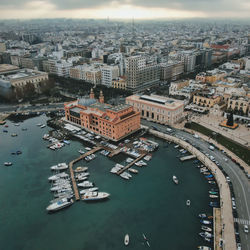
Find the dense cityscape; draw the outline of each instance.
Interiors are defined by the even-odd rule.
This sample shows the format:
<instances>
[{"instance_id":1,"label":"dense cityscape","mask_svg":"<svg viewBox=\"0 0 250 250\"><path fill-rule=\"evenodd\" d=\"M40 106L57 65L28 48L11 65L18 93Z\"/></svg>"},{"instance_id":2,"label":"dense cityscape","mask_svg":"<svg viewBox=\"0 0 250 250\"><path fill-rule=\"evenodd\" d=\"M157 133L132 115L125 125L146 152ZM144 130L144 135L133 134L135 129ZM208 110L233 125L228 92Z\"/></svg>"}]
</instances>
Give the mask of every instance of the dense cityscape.
<instances>
[{"instance_id":1,"label":"dense cityscape","mask_svg":"<svg viewBox=\"0 0 250 250\"><path fill-rule=\"evenodd\" d=\"M225 21L220 19L154 20L140 20L136 19L116 20L108 17L104 19L60 19L0 20L0 157L2 161L0 171L2 186L0 216L6 228L0 231L4 249L145 249L237 249L250 250L249 230L250 222L250 170L249 165L250 129L250 23L246 20ZM9 241L20 227L24 229L14 242ZM22 219L14 220L20 214Z\"/></svg>"}]
</instances>

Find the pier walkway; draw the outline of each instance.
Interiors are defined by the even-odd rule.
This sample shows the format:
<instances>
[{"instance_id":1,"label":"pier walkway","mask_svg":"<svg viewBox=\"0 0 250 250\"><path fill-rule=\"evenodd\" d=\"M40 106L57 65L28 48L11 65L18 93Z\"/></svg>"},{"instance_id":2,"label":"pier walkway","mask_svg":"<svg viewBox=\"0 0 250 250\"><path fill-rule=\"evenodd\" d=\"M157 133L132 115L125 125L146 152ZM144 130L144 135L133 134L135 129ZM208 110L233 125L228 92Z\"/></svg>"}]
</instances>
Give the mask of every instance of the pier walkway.
<instances>
[{"instance_id":1,"label":"pier walkway","mask_svg":"<svg viewBox=\"0 0 250 250\"><path fill-rule=\"evenodd\" d=\"M129 168L138 161L140 160L148 154L144 153L139 157L137 158L132 162L127 165L116 173L118 175L122 174L123 172Z\"/></svg>"},{"instance_id":2,"label":"pier walkway","mask_svg":"<svg viewBox=\"0 0 250 250\"><path fill-rule=\"evenodd\" d=\"M80 200L80 196L79 193L75 179L73 168L73 165L79 161L83 159L87 156L92 154L100 150L103 147L94 147L93 149L89 151L77 158L73 160L69 163L70 174L71 176L72 184L75 196L76 201L79 201Z\"/></svg>"},{"instance_id":3,"label":"pier walkway","mask_svg":"<svg viewBox=\"0 0 250 250\"><path fill-rule=\"evenodd\" d=\"M213 208L213 224L214 240L214 249L217 250L221 249L220 244L220 239L222 239L222 231L221 214L221 209L219 208Z\"/></svg>"}]
</instances>

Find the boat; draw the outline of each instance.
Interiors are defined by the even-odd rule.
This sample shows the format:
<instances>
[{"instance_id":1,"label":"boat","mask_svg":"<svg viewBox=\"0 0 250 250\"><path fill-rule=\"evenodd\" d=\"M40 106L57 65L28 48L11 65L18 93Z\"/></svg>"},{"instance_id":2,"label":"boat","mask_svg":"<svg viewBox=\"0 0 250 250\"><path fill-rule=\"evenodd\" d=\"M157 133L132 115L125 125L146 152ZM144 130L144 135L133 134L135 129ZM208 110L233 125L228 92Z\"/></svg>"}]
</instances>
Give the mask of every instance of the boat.
<instances>
[{"instance_id":1,"label":"boat","mask_svg":"<svg viewBox=\"0 0 250 250\"><path fill-rule=\"evenodd\" d=\"M152 159L152 155L146 155L143 159L147 161L150 161Z\"/></svg>"},{"instance_id":2,"label":"boat","mask_svg":"<svg viewBox=\"0 0 250 250\"><path fill-rule=\"evenodd\" d=\"M36 124L37 126L41 127L42 125L43 124L40 123Z\"/></svg>"},{"instance_id":3,"label":"boat","mask_svg":"<svg viewBox=\"0 0 250 250\"><path fill-rule=\"evenodd\" d=\"M19 151L16 151L17 156L18 155L22 154L22 151L18 150Z\"/></svg>"},{"instance_id":4,"label":"boat","mask_svg":"<svg viewBox=\"0 0 250 250\"><path fill-rule=\"evenodd\" d=\"M85 151L81 149L78 151L80 154L84 154L85 152Z\"/></svg>"},{"instance_id":5,"label":"boat","mask_svg":"<svg viewBox=\"0 0 250 250\"><path fill-rule=\"evenodd\" d=\"M94 186L92 182L88 181L84 181L81 183L76 184L80 187L82 187L89 188Z\"/></svg>"},{"instance_id":6,"label":"boat","mask_svg":"<svg viewBox=\"0 0 250 250\"><path fill-rule=\"evenodd\" d=\"M218 198L220 197L217 195L209 195L210 198L215 198L213 199Z\"/></svg>"},{"instance_id":7,"label":"boat","mask_svg":"<svg viewBox=\"0 0 250 250\"><path fill-rule=\"evenodd\" d=\"M84 171L88 170L88 167L84 167L80 166L78 167L73 171L76 173L84 172Z\"/></svg>"},{"instance_id":8,"label":"boat","mask_svg":"<svg viewBox=\"0 0 250 250\"><path fill-rule=\"evenodd\" d=\"M4 162L4 165L7 166L11 166L12 164L12 162Z\"/></svg>"},{"instance_id":9,"label":"boat","mask_svg":"<svg viewBox=\"0 0 250 250\"><path fill-rule=\"evenodd\" d=\"M92 188L84 189L80 191L80 194L84 194L89 192L93 192L98 190L98 187L94 187Z\"/></svg>"},{"instance_id":10,"label":"boat","mask_svg":"<svg viewBox=\"0 0 250 250\"><path fill-rule=\"evenodd\" d=\"M60 196L62 197L56 198L50 201L51 205L53 203L55 203L59 201L64 198L70 199L73 198L73 193L70 194L69 192L68 194L64 194Z\"/></svg>"},{"instance_id":11,"label":"boat","mask_svg":"<svg viewBox=\"0 0 250 250\"><path fill-rule=\"evenodd\" d=\"M201 229L208 232L212 232L212 229L210 227L204 226L202 224Z\"/></svg>"},{"instance_id":12,"label":"boat","mask_svg":"<svg viewBox=\"0 0 250 250\"><path fill-rule=\"evenodd\" d=\"M211 242L213 240L211 238L205 237L204 240L208 242Z\"/></svg>"},{"instance_id":13,"label":"boat","mask_svg":"<svg viewBox=\"0 0 250 250\"><path fill-rule=\"evenodd\" d=\"M8 133L8 130L3 130L4 133Z\"/></svg>"},{"instance_id":14,"label":"boat","mask_svg":"<svg viewBox=\"0 0 250 250\"><path fill-rule=\"evenodd\" d=\"M175 184L178 184L179 182L176 176L173 176L173 180Z\"/></svg>"},{"instance_id":15,"label":"boat","mask_svg":"<svg viewBox=\"0 0 250 250\"><path fill-rule=\"evenodd\" d=\"M84 148L88 151L90 151L92 149L89 147Z\"/></svg>"},{"instance_id":16,"label":"boat","mask_svg":"<svg viewBox=\"0 0 250 250\"><path fill-rule=\"evenodd\" d=\"M209 194L216 195L219 193L215 191L209 191Z\"/></svg>"},{"instance_id":17,"label":"boat","mask_svg":"<svg viewBox=\"0 0 250 250\"><path fill-rule=\"evenodd\" d=\"M63 198L62 199L54 203L53 203L46 208L47 211L50 212L54 212L69 206L73 204L73 199Z\"/></svg>"},{"instance_id":18,"label":"boat","mask_svg":"<svg viewBox=\"0 0 250 250\"><path fill-rule=\"evenodd\" d=\"M11 136L14 137L18 136L16 133L12 133Z\"/></svg>"},{"instance_id":19,"label":"boat","mask_svg":"<svg viewBox=\"0 0 250 250\"><path fill-rule=\"evenodd\" d=\"M129 243L129 235L127 233L124 238L124 244L127 246Z\"/></svg>"},{"instance_id":20,"label":"boat","mask_svg":"<svg viewBox=\"0 0 250 250\"><path fill-rule=\"evenodd\" d=\"M200 220L201 223L205 225L209 225L213 222L206 220L202 220L204 219Z\"/></svg>"},{"instance_id":21,"label":"boat","mask_svg":"<svg viewBox=\"0 0 250 250\"><path fill-rule=\"evenodd\" d=\"M20 124L18 123L14 123L15 126L20 126Z\"/></svg>"},{"instance_id":22,"label":"boat","mask_svg":"<svg viewBox=\"0 0 250 250\"><path fill-rule=\"evenodd\" d=\"M46 125L42 125L39 127L44 128L46 127Z\"/></svg>"},{"instance_id":23,"label":"boat","mask_svg":"<svg viewBox=\"0 0 250 250\"><path fill-rule=\"evenodd\" d=\"M175 145L174 148L179 148L179 145Z\"/></svg>"},{"instance_id":24,"label":"boat","mask_svg":"<svg viewBox=\"0 0 250 250\"><path fill-rule=\"evenodd\" d=\"M211 207L219 207L219 203L217 202L210 202L209 205Z\"/></svg>"},{"instance_id":25,"label":"boat","mask_svg":"<svg viewBox=\"0 0 250 250\"><path fill-rule=\"evenodd\" d=\"M211 248L206 246L198 246L198 249L201 250L211 250Z\"/></svg>"},{"instance_id":26,"label":"boat","mask_svg":"<svg viewBox=\"0 0 250 250\"><path fill-rule=\"evenodd\" d=\"M66 140L63 140L64 143L68 145L70 144L70 141Z\"/></svg>"},{"instance_id":27,"label":"boat","mask_svg":"<svg viewBox=\"0 0 250 250\"><path fill-rule=\"evenodd\" d=\"M51 167L51 170L56 170L61 171L59 170L64 170L68 169L68 165L65 163L60 163Z\"/></svg>"},{"instance_id":28,"label":"boat","mask_svg":"<svg viewBox=\"0 0 250 250\"><path fill-rule=\"evenodd\" d=\"M99 192L93 191L95 192L90 192L86 193L82 196L82 200L87 201L92 201L105 199L109 197L110 195L109 193L105 192Z\"/></svg>"},{"instance_id":29,"label":"boat","mask_svg":"<svg viewBox=\"0 0 250 250\"><path fill-rule=\"evenodd\" d=\"M144 240L148 240L147 239L144 233L142 235L144 239Z\"/></svg>"},{"instance_id":30,"label":"boat","mask_svg":"<svg viewBox=\"0 0 250 250\"><path fill-rule=\"evenodd\" d=\"M211 178L215 177L211 174L209 175L205 175L205 178Z\"/></svg>"},{"instance_id":31,"label":"boat","mask_svg":"<svg viewBox=\"0 0 250 250\"><path fill-rule=\"evenodd\" d=\"M132 158L128 158L127 157L126 162L129 163L133 162L133 159Z\"/></svg>"},{"instance_id":32,"label":"boat","mask_svg":"<svg viewBox=\"0 0 250 250\"><path fill-rule=\"evenodd\" d=\"M208 181L209 184L214 185L217 183L214 181Z\"/></svg>"},{"instance_id":33,"label":"boat","mask_svg":"<svg viewBox=\"0 0 250 250\"><path fill-rule=\"evenodd\" d=\"M128 172L124 172L120 174L121 177L127 180L131 178L132 177Z\"/></svg>"},{"instance_id":34,"label":"boat","mask_svg":"<svg viewBox=\"0 0 250 250\"><path fill-rule=\"evenodd\" d=\"M187 206L190 206L191 202L190 200L187 200L186 203Z\"/></svg>"},{"instance_id":35,"label":"boat","mask_svg":"<svg viewBox=\"0 0 250 250\"><path fill-rule=\"evenodd\" d=\"M207 217L205 213L204 213L197 215L201 218L206 218Z\"/></svg>"},{"instance_id":36,"label":"boat","mask_svg":"<svg viewBox=\"0 0 250 250\"><path fill-rule=\"evenodd\" d=\"M131 168L129 168L128 171L130 171L132 173L136 173L137 175L138 171L138 170Z\"/></svg>"},{"instance_id":37,"label":"boat","mask_svg":"<svg viewBox=\"0 0 250 250\"><path fill-rule=\"evenodd\" d=\"M63 172L55 175L50 176L48 179L50 181L55 181L61 178L67 178L69 175L67 173Z\"/></svg>"}]
</instances>

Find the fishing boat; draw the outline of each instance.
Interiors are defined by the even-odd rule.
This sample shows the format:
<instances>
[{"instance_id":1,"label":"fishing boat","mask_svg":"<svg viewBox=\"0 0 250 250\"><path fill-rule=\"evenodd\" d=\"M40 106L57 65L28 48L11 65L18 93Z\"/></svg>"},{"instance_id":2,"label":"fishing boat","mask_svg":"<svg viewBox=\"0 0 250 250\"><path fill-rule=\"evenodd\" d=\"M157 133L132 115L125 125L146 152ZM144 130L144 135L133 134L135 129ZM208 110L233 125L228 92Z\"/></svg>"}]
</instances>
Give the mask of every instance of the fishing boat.
<instances>
[{"instance_id":1,"label":"fishing boat","mask_svg":"<svg viewBox=\"0 0 250 250\"><path fill-rule=\"evenodd\" d=\"M205 225L209 225L213 222L206 220L202 220L204 219L200 220L201 223Z\"/></svg>"},{"instance_id":2,"label":"fishing boat","mask_svg":"<svg viewBox=\"0 0 250 250\"><path fill-rule=\"evenodd\" d=\"M93 191L95 192L90 192L86 193L82 196L82 200L87 201L93 201L105 199L109 197L110 195L109 193L105 192L99 192Z\"/></svg>"},{"instance_id":3,"label":"fishing boat","mask_svg":"<svg viewBox=\"0 0 250 250\"><path fill-rule=\"evenodd\" d=\"M4 165L7 166L11 166L12 164L12 162L4 162Z\"/></svg>"},{"instance_id":4,"label":"fishing boat","mask_svg":"<svg viewBox=\"0 0 250 250\"><path fill-rule=\"evenodd\" d=\"M175 184L178 184L179 182L176 176L173 176L173 180Z\"/></svg>"},{"instance_id":5,"label":"fishing boat","mask_svg":"<svg viewBox=\"0 0 250 250\"><path fill-rule=\"evenodd\" d=\"M128 171L131 171L129 172L137 174L138 172L138 170L131 168L129 168Z\"/></svg>"},{"instance_id":6,"label":"fishing boat","mask_svg":"<svg viewBox=\"0 0 250 250\"><path fill-rule=\"evenodd\" d=\"M126 247L129 243L129 235L127 233L124 238L124 243Z\"/></svg>"},{"instance_id":7,"label":"fishing boat","mask_svg":"<svg viewBox=\"0 0 250 250\"><path fill-rule=\"evenodd\" d=\"M209 191L209 194L216 195L219 193L215 191Z\"/></svg>"},{"instance_id":8,"label":"fishing boat","mask_svg":"<svg viewBox=\"0 0 250 250\"><path fill-rule=\"evenodd\" d=\"M201 229L208 232L212 232L212 229L210 227L204 226L202 224Z\"/></svg>"},{"instance_id":9,"label":"fishing boat","mask_svg":"<svg viewBox=\"0 0 250 250\"><path fill-rule=\"evenodd\" d=\"M187 206L190 206L191 202L190 200L187 200L186 203Z\"/></svg>"},{"instance_id":10,"label":"fishing boat","mask_svg":"<svg viewBox=\"0 0 250 250\"><path fill-rule=\"evenodd\" d=\"M84 167L80 166L78 167L73 171L76 173L78 173L83 172L88 170L88 167Z\"/></svg>"},{"instance_id":11,"label":"fishing boat","mask_svg":"<svg viewBox=\"0 0 250 250\"><path fill-rule=\"evenodd\" d=\"M60 210L73 204L73 199L62 198L62 199L54 203L53 203L46 208L47 211L50 212L54 212Z\"/></svg>"},{"instance_id":12,"label":"fishing boat","mask_svg":"<svg viewBox=\"0 0 250 250\"><path fill-rule=\"evenodd\" d=\"M11 136L14 137L18 136L16 133L12 133Z\"/></svg>"}]
</instances>

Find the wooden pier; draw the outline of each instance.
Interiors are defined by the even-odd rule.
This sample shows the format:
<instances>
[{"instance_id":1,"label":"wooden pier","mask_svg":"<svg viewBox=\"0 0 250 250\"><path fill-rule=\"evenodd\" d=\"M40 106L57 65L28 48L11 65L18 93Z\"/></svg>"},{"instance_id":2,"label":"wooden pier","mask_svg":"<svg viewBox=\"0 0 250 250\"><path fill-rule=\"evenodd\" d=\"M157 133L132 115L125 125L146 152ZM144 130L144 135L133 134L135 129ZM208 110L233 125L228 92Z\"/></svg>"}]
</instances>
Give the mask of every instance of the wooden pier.
<instances>
[{"instance_id":1,"label":"wooden pier","mask_svg":"<svg viewBox=\"0 0 250 250\"><path fill-rule=\"evenodd\" d=\"M197 157L194 155L188 155L190 156L185 156L180 158L181 161L192 160L190 159L194 159Z\"/></svg>"},{"instance_id":2,"label":"wooden pier","mask_svg":"<svg viewBox=\"0 0 250 250\"><path fill-rule=\"evenodd\" d=\"M116 173L118 175L119 175L129 168L138 161L140 160L147 155L147 153L143 153L140 157L137 158L132 162L127 165Z\"/></svg>"},{"instance_id":3,"label":"wooden pier","mask_svg":"<svg viewBox=\"0 0 250 250\"><path fill-rule=\"evenodd\" d=\"M79 201L80 200L80 196L79 193L75 179L73 168L73 165L79 161L83 159L87 156L92 154L100 150L103 147L94 147L92 150L88 151L84 154L70 162L69 165L70 172L72 183L73 188L75 196L76 201Z\"/></svg>"}]
</instances>

